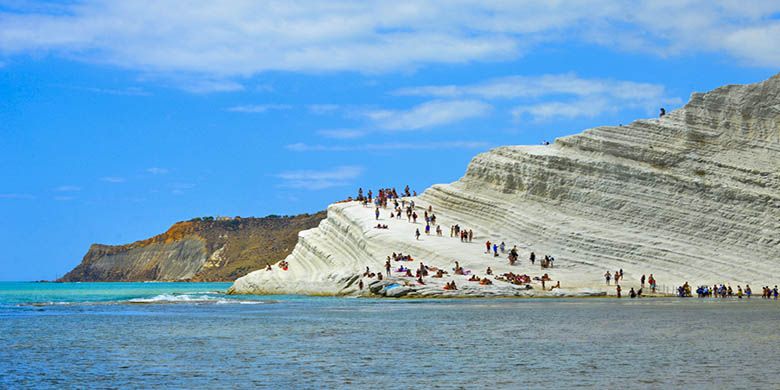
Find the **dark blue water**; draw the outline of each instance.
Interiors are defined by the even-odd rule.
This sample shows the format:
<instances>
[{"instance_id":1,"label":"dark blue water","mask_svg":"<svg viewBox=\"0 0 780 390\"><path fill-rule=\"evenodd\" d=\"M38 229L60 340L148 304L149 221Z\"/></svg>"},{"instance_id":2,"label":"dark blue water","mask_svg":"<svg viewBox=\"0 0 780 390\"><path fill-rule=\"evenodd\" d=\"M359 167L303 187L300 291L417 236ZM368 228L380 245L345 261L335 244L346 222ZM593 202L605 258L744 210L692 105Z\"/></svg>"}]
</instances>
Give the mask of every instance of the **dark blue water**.
<instances>
[{"instance_id":1,"label":"dark blue water","mask_svg":"<svg viewBox=\"0 0 780 390\"><path fill-rule=\"evenodd\" d=\"M21 299L18 285L0 284L0 388L250 388L412 388L525 388L558 387L658 388L679 387L780 387L780 374L775 363L780 347L780 302L763 300L629 299L526 299L386 300L292 297L227 297L218 292L227 285L195 284L142 284L92 284L24 285L34 299Z\"/></svg>"}]
</instances>

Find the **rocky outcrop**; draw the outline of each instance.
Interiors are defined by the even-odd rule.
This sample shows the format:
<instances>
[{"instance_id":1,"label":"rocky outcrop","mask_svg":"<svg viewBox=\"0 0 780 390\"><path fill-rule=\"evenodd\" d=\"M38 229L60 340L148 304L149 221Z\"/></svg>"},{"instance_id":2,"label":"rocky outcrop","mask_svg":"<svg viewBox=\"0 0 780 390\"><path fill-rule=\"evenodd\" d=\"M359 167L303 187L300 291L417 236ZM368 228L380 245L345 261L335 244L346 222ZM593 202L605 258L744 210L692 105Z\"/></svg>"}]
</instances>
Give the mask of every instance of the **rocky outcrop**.
<instances>
[{"instance_id":1,"label":"rocky outcrop","mask_svg":"<svg viewBox=\"0 0 780 390\"><path fill-rule=\"evenodd\" d=\"M430 187L416 201L419 206L432 207L446 234L454 223L475 230L475 243L461 246L457 239L424 236L420 241L413 238L414 229L424 227L392 219L388 231L375 230L372 213L353 203L332 205L318 229L304 232L288 260L289 272L254 272L236 281L232 292L366 294L355 286L354 275L361 275L366 266L379 271L389 253L402 251L432 265L450 270L454 259L480 273L489 265L497 271L536 274L546 272L569 287L606 290L602 276L606 270L626 270L627 286L638 283L640 275L653 273L659 282L670 286L688 281L692 283L777 284L780 274L780 74L764 82L747 85L730 85L705 93L696 93L684 107L658 119L639 120L628 125L599 127L558 139L550 146L503 146L474 157L464 177L455 183ZM513 267L484 255L486 240L518 246L522 260L531 252L555 255L557 268L543 271L524 262ZM485 290L514 295L513 286L499 282ZM396 282L413 283L393 277Z\"/></svg>"},{"instance_id":2,"label":"rocky outcrop","mask_svg":"<svg viewBox=\"0 0 780 390\"><path fill-rule=\"evenodd\" d=\"M324 212L311 215L305 214L291 217L237 218L215 220L198 218L190 221L176 223L165 233L148 239L125 245L109 245L93 244L79 265L60 279L60 281L169 281L191 280L196 281L231 281L250 272L286 257L295 245L299 231L315 227L325 216Z\"/></svg>"}]
</instances>

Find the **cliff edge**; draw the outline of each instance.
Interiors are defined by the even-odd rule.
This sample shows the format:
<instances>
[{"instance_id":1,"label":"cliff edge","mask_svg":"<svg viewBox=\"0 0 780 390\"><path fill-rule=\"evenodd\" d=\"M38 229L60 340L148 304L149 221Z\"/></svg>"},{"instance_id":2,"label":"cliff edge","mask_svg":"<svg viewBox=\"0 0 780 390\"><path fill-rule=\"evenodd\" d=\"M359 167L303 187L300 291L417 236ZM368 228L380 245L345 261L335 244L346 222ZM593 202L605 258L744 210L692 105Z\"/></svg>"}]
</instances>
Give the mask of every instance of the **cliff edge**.
<instances>
[{"instance_id":1,"label":"cliff edge","mask_svg":"<svg viewBox=\"0 0 780 390\"><path fill-rule=\"evenodd\" d=\"M148 239L124 245L109 245L93 244L79 265L58 280L69 282L83 281L232 281L252 271L284 258L290 253L296 242L299 232L316 226L325 216L324 211L312 215L306 214L287 217L272 216L261 218L231 218L227 219L199 218L174 224L167 232Z\"/></svg>"}]
</instances>

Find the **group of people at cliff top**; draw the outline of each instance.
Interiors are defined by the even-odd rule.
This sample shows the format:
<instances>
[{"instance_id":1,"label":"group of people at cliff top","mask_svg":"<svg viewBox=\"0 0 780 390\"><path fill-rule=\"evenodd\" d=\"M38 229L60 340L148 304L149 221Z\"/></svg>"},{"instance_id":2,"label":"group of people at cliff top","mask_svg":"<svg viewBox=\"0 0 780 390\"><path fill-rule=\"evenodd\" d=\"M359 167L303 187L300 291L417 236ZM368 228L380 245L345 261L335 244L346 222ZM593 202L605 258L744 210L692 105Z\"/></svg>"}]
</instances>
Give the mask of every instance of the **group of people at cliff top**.
<instances>
[{"instance_id":1,"label":"group of people at cliff top","mask_svg":"<svg viewBox=\"0 0 780 390\"><path fill-rule=\"evenodd\" d=\"M356 200L360 202L365 206L372 204L376 205L378 207L386 208L389 200L394 199L396 200L402 197L406 197L417 196L416 191L411 191L407 184L400 196L395 188L382 188L377 191L377 195L375 198L373 191L369 189L365 195L364 194L362 187L358 189L358 192Z\"/></svg>"}]
</instances>

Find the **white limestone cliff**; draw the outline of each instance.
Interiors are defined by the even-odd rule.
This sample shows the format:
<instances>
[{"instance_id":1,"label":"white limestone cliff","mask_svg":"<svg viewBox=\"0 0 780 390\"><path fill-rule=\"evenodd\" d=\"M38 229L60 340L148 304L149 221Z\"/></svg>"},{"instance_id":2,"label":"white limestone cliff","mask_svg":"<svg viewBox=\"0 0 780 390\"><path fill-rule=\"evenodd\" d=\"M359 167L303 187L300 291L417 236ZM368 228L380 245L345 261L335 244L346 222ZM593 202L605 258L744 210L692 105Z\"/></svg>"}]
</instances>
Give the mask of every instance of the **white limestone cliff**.
<instances>
[{"instance_id":1,"label":"white limestone cliff","mask_svg":"<svg viewBox=\"0 0 780 390\"><path fill-rule=\"evenodd\" d=\"M545 272L564 287L554 292L541 292L538 284L532 292L506 282L482 287L457 275L438 280L426 278L426 286L415 285L413 279L393 278L400 284L408 284L411 295L555 295L614 290L604 285L604 271L625 270L624 292L638 286L639 276L653 274L661 285L727 283L753 286L754 291L767 284L776 285L780 279L780 74L759 84L725 86L707 93L695 93L688 104L660 119L640 120L625 126L600 127L558 139L550 146L504 146L479 155L472 160L464 177L452 184L432 186L416 199L419 214L431 205L445 236L426 235L415 241L414 229L424 230L424 222L416 224L388 218L390 209L382 210L381 223L390 225L388 230L375 229L374 211L355 202L333 204L319 227L301 233L298 244L287 259L289 269L259 270L237 280L231 289L232 293L367 294L367 288L359 292L357 284L366 267L380 273L387 256L394 252L410 254L426 264L451 270L454 261L482 276L488 265L498 274L509 271L537 276ZM499 258L484 254L486 240L519 246L521 262L512 267L503 256ZM550 254L556 257L555 268L542 270L526 261L531 250L538 255ZM456 224L475 231L474 243L464 244L448 235L450 226ZM443 292L441 283L454 279L460 289L456 292ZM415 269L418 261L406 266Z\"/></svg>"}]
</instances>

